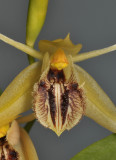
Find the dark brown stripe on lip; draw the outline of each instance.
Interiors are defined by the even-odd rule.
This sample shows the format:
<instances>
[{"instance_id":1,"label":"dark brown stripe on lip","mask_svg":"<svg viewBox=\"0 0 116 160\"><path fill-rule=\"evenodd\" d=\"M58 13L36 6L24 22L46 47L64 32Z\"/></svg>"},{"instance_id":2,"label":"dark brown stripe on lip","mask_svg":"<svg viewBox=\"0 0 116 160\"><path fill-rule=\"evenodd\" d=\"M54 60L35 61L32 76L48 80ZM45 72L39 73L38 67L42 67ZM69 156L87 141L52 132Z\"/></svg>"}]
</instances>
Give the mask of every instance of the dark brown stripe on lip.
<instances>
[{"instance_id":1,"label":"dark brown stripe on lip","mask_svg":"<svg viewBox=\"0 0 116 160\"><path fill-rule=\"evenodd\" d=\"M9 158L8 156L9 160L18 160L18 156L17 152L16 152L13 150L9 150Z\"/></svg>"},{"instance_id":2,"label":"dark brown stripe on lip","mask_svg":"<svg viewBox=\"0 0 116 160\"><path fill-rule=\"evenodd\" d=\"M55 80L53 81L58 83L62 81L63 83L65 81L65 77L63 71L64 70L58 71L59 70L54 70L50 69L48 75L48 77L47 77L49 81L53 80Z\"/></svg>"},{"instance_id":3,"label":"dark brown stripe on lip","mask_svg":"<svg viewBox=\"0 0 116 160\"><path fill-rule=\"evenodd\" d=\"M66 117L67 112L69 103L69 90L66 89L66 87L64 87L65 90L61 97L61 111L62 121L62 125L65 123Z\"/></svg>"},{"instance_id":4,"label":"dark brown stripe on lip","mask_svg":"<svg viewBox=\"0 0 116 160\"><path fill-rule=\"evenodd\" d=\"M1 138L0 139L0 146L3 146L6 141L6 139L7 138L3 137Z\"/></svg>"},{"instance_id":5,"label":"dark brown stripe on lip","mask_svg":"<svg viewBox=\"0 0 116 160\"><path fill-rule=\"evenodd\" d=\"M53 85L51 85L49 90L48 91L49 100L50 108L51 117L53 122L54 126L56 125L55 120L56 110L55 97L53 91Z\"/></svg>"},{"instance_id":6,"label":"dark brown stripe on lip","mask_svg":"<svg viewBox=\"0 0 116 160\"><path fill-rule=\"evenodd\" d=\"M54 83L57 83L62 82L63 83L65 78L64 75L63 70L59 71L58 70L54 70L50 69L47 77L49 82L51 83L52 81L51 87L50 85L50 89L48 89L49 102L50 106L50 110L51 116L54 126L56 125L55 118L56 114L56 110L55 97L53 92L55 91L53 91L54 87ZM66 95L64 93L63 98L65 100L65 102L62 103L62 106L65 105L65 104L66 100L65 99ZM64 114L64 106L62 110L63 116Z\"/></svg>"}]
</instances>

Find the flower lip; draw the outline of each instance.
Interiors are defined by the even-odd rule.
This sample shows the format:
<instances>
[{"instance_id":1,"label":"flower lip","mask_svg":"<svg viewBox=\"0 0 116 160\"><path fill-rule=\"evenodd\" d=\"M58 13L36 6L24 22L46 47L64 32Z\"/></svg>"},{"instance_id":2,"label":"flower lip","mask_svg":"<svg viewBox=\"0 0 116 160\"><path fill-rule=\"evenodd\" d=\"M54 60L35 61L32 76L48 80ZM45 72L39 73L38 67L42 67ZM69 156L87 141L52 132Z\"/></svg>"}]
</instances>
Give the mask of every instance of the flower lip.
<instances>
[{"instance_id":1,"label":"flower lip","mask_svg":"<svg viewBox=\"0 0 116 160\"><path fill-rule=\"evenodd\" d=\"M34 106L33 108L35 112L37 118L41 124L55 131L58 136L65 130L68 129L68 130L75 126L78 123L82 116L84 112L85 104L84 96L82 90L79 86L76 80L72 79L73 75L73 72L71 72L71 77L70 75L69 81L66 81L64 70L59 70L50 68L47 72L46 75L41 77L39 83L34 84L34 93L33 91L34 103L33 101Z\"/></svg>"}]
</instances>

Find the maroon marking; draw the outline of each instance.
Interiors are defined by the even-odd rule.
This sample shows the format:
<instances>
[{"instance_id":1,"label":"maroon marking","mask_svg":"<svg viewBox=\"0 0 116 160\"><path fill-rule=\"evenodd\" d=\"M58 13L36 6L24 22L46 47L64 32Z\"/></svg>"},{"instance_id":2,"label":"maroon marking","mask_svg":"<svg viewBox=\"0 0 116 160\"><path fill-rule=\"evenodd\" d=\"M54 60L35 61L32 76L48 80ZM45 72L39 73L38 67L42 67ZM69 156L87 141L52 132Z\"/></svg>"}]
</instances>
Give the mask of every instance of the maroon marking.
<instances>
[{"instance_id":1,"label":"maroon marking","mask_svg":"<svg viewBox=\"0 0 116 160\"><path fill-rule=\"evenodd\" d=\"M59 83L60 81L64 82L65 81L65 77L63 71L64 70L58 71L59 70L54 70L50 69L47 77L50 83L51 80L55 80L53 81Z\"/></svg>"},{"instance_id":2,"label":"maroon marking","mask_svg":"<svg viewBox=\"0 0 116 160\"><path fill-rule=\"evenodd\" d=\"M0 138L0 144L2 151L0 157L1 155L1 160L6 160L5 157L6 152L5 154L3 148L4 146L5 148L8 156L8 160L18 160L18 156L19 157L17 152L10 146L6 140L6 137L2 137L4 138Z\"/></svg>"},{"instance_id":3,"label":"maroon marking","mask_svg":"<svg viewBox=\"0 0 116 160\"><path fill-rule=\"evenodd\" d=\"M69 90L66 89L66 87L64 87L65 90L61 97L61 111L62 121L62 125L65 123L66 117L67 112L69 103Z\"/></svg>"},{"instance_id":4,"label":"maroon marking","mask_svg":"<svg viewBox=\"0 0 116 160\"><path fill-rule=\"evenodd\" d=\"M44 81L40 81L39 87L40 86L41 87L45 87L45 82Z\"/></svg>"},{"instance_id":5,"label":"maroon marking","mask_svg":"<svg viewBox=\"0 0 116 160\"><path fill-rule=\"evenodd\" d=\"M50 89L48 89L49 102L50 106L50 110L51 116L54 126L55 126L55 118L56 112L55 114L56 110L55 97L53 91L53 87L51 84Z\"/></svg>"},{"instance_id":6,"label":"maroon marking","mask_svg":"<svg viewBox=\"0 0 116 160\"><path fill-rule=\"evenodd\" d=\"M73 99L77 98L74 96L79 96L81 101L83 101L83 94L81 90L81 89L78 88L78 83L74 82L69 84L65 82L65 76L63 70L54 70L50 69L48 73L47 78L48 82L46 84L46 81L40 81L40 82L39 86L38 91L44 93L45 100L48 96L48 99L50 107L50 112L52 121L55 127L56 123L55 121L56 111L56 105L57 105L55 100L56 98L54 94L55 90L55 83L58 83L60 86L61 93L60 102L61 111L62 121L62 125L64 125L66 119L68 108L70 104L69 105L69 101L70 99L74 107L75 105L75 100ZM63 86L63 90L62 88ZM78 107L77 105L76 107ZM73 107L72 108L73 110Z\"/></svg>"},{"instance_id":7,"label":"maroon marking","mask_svg":"<svg viewBox=\"0 0 116 160\"><path fill-rule=\"evenodd\" d=\"M4 145L6 141L6 137L2 137L1 139L0 137L0 146L3 146Z\"/></svg>"},{"instance_id":8,"label":"maroon marking","mask_svg":"<svg viewBox=\"0 0 116 160\"><path fill-rule=\"evenodd\" d=\"M78 84L77 83L73 83L71 86L72 91L73 90L77 90L78 86Z\"/></svg>"},{"instance_id":9,"label":"maroon marking","mask_svg":"<svg viewBox=\"0 0 116 160\"><path fill-rule=\"evenodd\" d=\"M65 90L63 94L62 94L60 98L61 98L61 108L62 124L66 123L65 122L66 116L68 108L69 100L68 94L69 92L64 85L65 81L65 78L63 70L57 71L59 70L54 70L50 69L47 77L48 77L49 82L50 82L51 84L51 80L55 80L52 82L53 83L53 87L52 85L48 91L49 98L50 108L51 115L54 126L55 124L55 118L56 112L55 114L56 110L55 97L53 91L54 82L55 83L60 83L58 84L62 83L64 87L64 91Z\"/></svg>"},{"instance_id":10,"label":"maroon marking","mask_svg":"<svg viewBox=\"0 0 116 160\"><path fill-rule=\"evenodd\" d=\"M55 75L54 71L50 69L48 73L47 79L48 77L49 82L53 79L55 79Z\"/></svg>"},{"instance_id":11,"label":"maroon marking","mask_svg":"<svg viewBox=\"0 0 116 160\"><path fill-rule=\"evenodd\" d=\"M9 160L18 160L18 156L17 152L16 152L13 150L9 150L9 155L8 156Z\"/></svg>"},{"instance_id":12,"label":"maroon marking","mask_svg":"<svg viewBox=\"0 0 116 160\"><path fill-rule=\"evenodd\" d=\"M53 83L50 87L50 89L48 89L49 102L50 106L50 111L52 120L54 125L56 125L55 121L56 111L55 97L53 92L54 86L54 84L55 83L63 82L62 83L64 82L64 75L63 70L59 71L58 70L54 70L50 69L47 77L49 82L51 83ZM54 82L50 82L53 80L54 80Z\"/></svg>"},{"instance_id":13,"label":"maroon marking","mask_svg":"<svg viewBox=\"0 0 116 160\"><path fill-rule=\"evenodd\" d=\"M5 160L5 156L3 154L1 157L1 160Z\"/></svg>"}]
</instances>

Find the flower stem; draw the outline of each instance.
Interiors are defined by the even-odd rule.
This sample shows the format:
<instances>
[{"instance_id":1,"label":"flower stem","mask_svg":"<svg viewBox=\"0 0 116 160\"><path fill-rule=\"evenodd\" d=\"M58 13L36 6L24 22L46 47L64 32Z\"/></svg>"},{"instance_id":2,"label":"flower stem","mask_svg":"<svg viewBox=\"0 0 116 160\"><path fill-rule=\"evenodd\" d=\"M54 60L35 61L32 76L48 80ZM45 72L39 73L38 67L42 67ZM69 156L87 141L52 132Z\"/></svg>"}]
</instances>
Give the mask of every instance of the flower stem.
<instances>
[{"instance_id":1,"label":"flower stem","mask_svg":"<svg viewBox=\"0 0 116 160\"><path fill-rule=\"evenodd\" d=\"M2 90L0 88L0 97L2 94Z\"/></svg>"},{"instance_id":2,"label":"flower stem","mask_svg":"<svg viewBox=\"0 0 116 160\"><path fill-rule=\"evenodd\" d=\"M28 60L30 65L31 64L35 62L35 60L32 56L28 55Z\"/></svg>"},{"instance_id":3,"label":"flower stem","mask_svg":"<svg viewBox=\"0 0 116 160\"><path fill-rule=\"evenodd\" d=\"M35 121L34 119L33 121L29 122L25 125L24 129L29 133Z\"/></svg>"}]
</instances>

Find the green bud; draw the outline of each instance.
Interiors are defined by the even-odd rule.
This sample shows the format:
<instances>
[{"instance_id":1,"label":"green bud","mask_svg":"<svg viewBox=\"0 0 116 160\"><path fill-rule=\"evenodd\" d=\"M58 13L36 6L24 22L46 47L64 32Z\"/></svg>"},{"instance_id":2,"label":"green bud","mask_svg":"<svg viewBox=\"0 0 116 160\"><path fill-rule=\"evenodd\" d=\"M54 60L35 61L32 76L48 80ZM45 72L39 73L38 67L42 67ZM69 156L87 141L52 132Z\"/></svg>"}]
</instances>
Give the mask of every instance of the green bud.
<instances>
[{"instance_id":1,"label":"green bud","mask_svg":"<svg viewBox=\"0 0 116 160\"><path fill-rule=\"evenodd\" d=\"M47 9L48 4L48 0L30 0L29 3L28 14L27 19L26 34L26 44L30 46L30 47L34 47L33 46L37 37L41 30L45 20Z\"/></svg>"}]
</instances>

